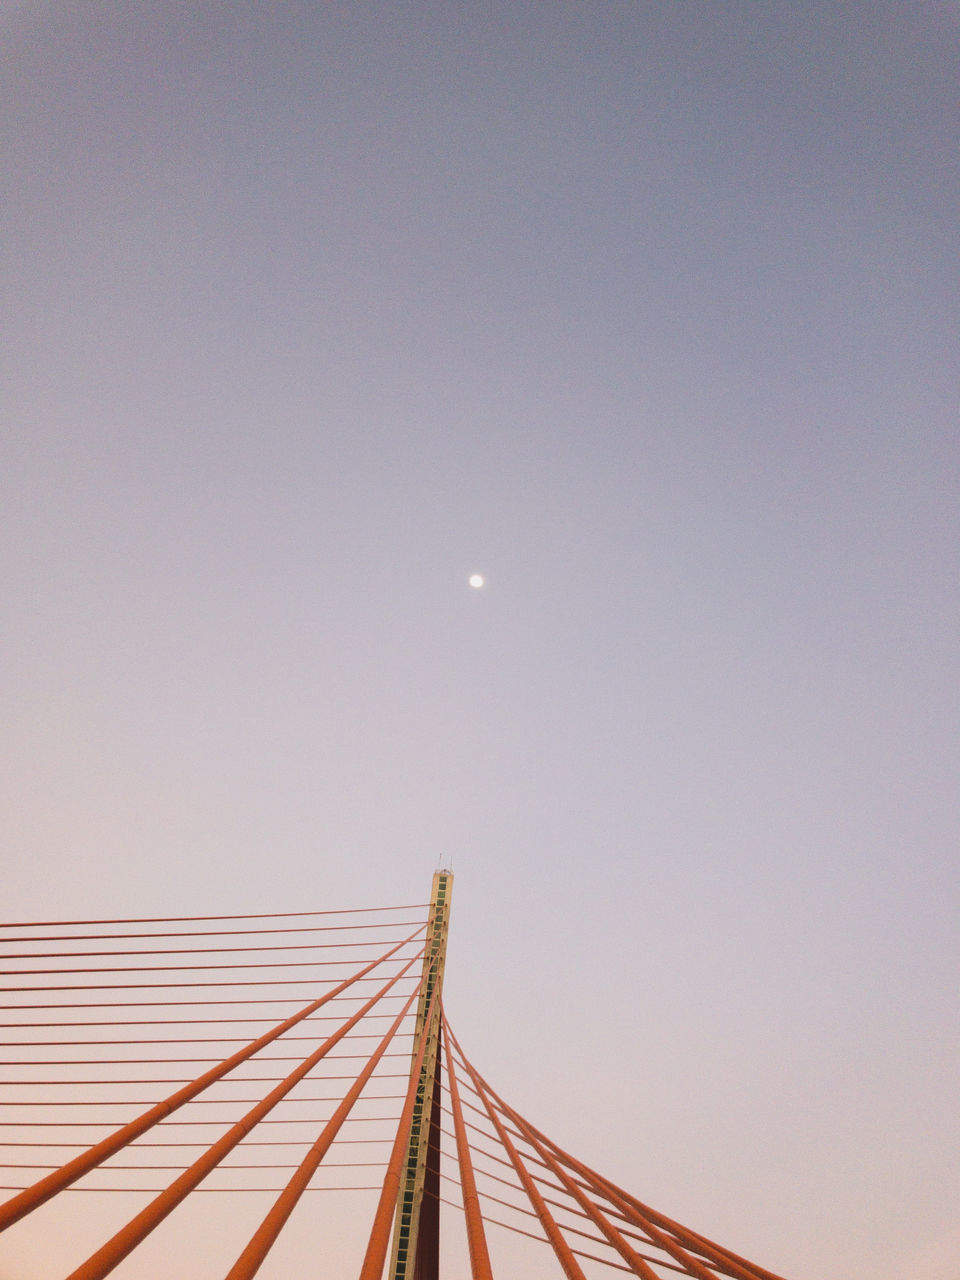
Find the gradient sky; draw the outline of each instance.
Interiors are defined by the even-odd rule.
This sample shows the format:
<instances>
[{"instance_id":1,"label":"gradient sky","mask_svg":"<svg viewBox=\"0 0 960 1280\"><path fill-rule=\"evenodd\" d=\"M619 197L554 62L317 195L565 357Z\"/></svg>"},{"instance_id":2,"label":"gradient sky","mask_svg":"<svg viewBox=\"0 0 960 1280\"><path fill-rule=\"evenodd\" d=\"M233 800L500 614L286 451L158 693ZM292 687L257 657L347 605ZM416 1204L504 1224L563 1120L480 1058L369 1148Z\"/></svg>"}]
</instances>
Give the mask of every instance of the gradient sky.
<instances>
[{"instance_id":1,"label":"gradient sky","mask_svg":"<svg viewBox=\"0 0 960 1280\"><path fill-rule=\"evenodd\" d=\"M3 4L2 680L0 800L7 919L270 911L423 901L438 863L456 872L446 1007L466 1051L503 1095L558 1140L647 1201L793 1280L959 1280L958 654L958 46L960 10L952 0L484 3L39 3ZM16 1279L50 1273L21 1257Z\"/></svg>"}]
</instances>

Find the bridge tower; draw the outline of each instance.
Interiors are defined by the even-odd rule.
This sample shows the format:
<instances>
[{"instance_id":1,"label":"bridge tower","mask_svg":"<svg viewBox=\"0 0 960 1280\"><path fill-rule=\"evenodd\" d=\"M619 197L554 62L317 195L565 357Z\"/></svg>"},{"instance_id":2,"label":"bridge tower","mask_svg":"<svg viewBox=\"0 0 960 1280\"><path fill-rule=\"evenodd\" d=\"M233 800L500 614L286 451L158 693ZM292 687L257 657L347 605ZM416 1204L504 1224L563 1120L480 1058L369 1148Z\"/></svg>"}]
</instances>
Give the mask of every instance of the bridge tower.
<instances>
[{"instance_id":1,"label":"bridge tower","mask_svg":"<svg viewBox=\"0 0 960 1280\"><path fill-rule=\"evenodd\" d=\"M391 1280L439 1280L439 1172L441 1105L441 1080L440 1009L453 877L449 870L439 870L434 874L417 1013L414 1052L426 1027L426 1046L417 1088L416 1101L396 1208L389 1276Z\"/></svg>"}]
</instances>

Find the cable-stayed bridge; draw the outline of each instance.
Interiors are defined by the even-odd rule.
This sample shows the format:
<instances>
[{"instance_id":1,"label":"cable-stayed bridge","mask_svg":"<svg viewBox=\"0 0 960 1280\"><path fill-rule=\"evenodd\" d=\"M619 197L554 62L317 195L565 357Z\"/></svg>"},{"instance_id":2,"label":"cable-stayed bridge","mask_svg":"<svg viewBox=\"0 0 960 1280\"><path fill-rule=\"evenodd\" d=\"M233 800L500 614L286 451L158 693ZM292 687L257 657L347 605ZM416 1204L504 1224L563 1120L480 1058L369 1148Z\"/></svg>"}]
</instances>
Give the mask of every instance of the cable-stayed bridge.
<instances>
[{"instance_id":1,"label":"cable-stayed bridge","mask_svg":"<svg viewBox=\"0 0 960 1280\"><path fill-rule=\"evenodd\" d=\"M270 1208L237 1242L227 1280L256 1276L304 1196L353 1190L373 1191L375 1208L354 1271L363 1280L439 1280L441 1228L465 1233L472 1280L493 1280L491 1237L512 1232L539 1241L556 1274L580 1280L619 1271L654 1280L680 1275L705 1280L780 1280L775 1275L654 1209L565 1151L501 1097L467 1058L447 1020L441 997L453 875L436 873L429 903L386 908L248 916L12 923L0 926L5 981L1 1142L4 1158L0 1231L21 1222L61 1195L80 1190L132 1194L136 1209L66 1280L96 1280L110 1274L192 1196L257 1192Z\"/></svg>"}]
</instances>

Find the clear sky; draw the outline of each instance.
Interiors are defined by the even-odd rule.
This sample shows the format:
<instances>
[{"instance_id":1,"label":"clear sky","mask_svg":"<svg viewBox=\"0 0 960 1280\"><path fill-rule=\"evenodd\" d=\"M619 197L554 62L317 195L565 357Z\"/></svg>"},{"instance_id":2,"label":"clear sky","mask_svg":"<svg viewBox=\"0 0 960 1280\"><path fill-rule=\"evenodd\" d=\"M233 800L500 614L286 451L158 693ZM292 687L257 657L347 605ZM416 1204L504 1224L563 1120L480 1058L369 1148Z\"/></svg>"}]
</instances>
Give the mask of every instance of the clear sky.
<instances>
[{"instance_id":1,"label":"clear sky","mask_svg":"<svg viewBox=\"0 0 960 1280\"><path fill-rule=\"evenodd\" d=\"M0 800L6 918L189 914L423 902L438 863L456 871L446 1006L465 1050L502 1094L559 1141L660 1209L796 1280L959 1280L958 563L958 6L950 0L470 3L22 2L3 4L2 681Z\"/></svg>"}]
</instances>

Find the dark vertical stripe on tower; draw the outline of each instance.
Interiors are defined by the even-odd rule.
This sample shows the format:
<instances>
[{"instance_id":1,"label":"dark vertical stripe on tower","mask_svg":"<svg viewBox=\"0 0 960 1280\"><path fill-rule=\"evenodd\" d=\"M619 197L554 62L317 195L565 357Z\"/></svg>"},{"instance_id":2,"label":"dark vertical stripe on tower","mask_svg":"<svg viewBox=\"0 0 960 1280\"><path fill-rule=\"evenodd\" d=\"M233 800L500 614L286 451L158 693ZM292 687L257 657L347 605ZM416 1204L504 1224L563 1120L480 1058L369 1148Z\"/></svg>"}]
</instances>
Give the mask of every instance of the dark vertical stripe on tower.
<instances>
[{"instance_id":1,"label":"dark vertical stripe on tower","mask_svg":"<svg viewBox=\"0 0 960 1280\"><path fill-rule=\"evenodd\" d=\"M433 1102L430 1119L424 1184L420 1212L413 1280L439 1280L440 1146L440 1134L442 1074L441 1049L438 1045L433 1085Z\"/></svg>"}]
</instances>

